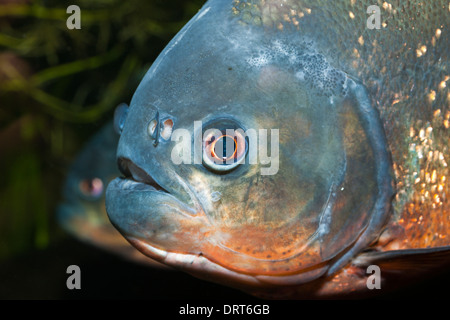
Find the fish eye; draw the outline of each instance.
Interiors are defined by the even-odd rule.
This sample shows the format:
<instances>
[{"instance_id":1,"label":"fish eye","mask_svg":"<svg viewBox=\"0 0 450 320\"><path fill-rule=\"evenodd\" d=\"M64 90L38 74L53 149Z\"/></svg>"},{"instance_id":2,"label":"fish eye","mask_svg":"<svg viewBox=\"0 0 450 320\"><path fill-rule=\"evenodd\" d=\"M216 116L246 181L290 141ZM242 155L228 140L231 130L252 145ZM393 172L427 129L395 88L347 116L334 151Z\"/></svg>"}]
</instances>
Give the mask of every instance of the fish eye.
<instances>
[{"instance_id":1,"label":"fish eye","mask_svg":"<svg viewBox=\"0 0 450 320\"><path fill-rule=\"evenodd\" d=\"M79 182L79 190L84 197L92 199L96 199L100 197L103 193L104 189L103 181L99 178L94 178L90 179L84 179Z\"/></svg>"},{"instance_id":2,"label":"fish eye","mask_svg":"<svg viewBox=\"0 0 450 320\"><path fill-rule=\"evenodd\" d=\"M244 161L246 153L247 153L248 145L243 129L235 123L228 121L224 123L214 123L218 126L215 128L213 123L207 126L203 133L203 165L209 170L217 172L228 172L235 168Z\"/></svg>"}]
</instances>

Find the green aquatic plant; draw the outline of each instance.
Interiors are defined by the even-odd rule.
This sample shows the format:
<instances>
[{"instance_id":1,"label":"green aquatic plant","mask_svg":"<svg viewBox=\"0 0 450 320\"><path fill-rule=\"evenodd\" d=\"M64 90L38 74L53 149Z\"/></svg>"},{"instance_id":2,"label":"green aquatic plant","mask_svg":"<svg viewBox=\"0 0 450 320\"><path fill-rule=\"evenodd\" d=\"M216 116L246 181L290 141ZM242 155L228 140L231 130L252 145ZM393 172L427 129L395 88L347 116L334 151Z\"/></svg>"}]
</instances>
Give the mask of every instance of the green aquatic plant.
<instances>
[{"instance_id":1,"label":"green aquatic plant","mask_svg":"<svg viewBox=\"0 0 450 320\"><path fill-rule=\"evenodd\" d=\"M146 70L166 44L200 7L204 1L198 0L132 0L128 1L110 0L82 0L76 2L81 10L81 30L69 30L65 24L68 18L67 7L73 3L69 1L9 0L0 0L0 165L2 169L2 178L0 182L0 260L33 248L44 248L62 236L53 218L55 207L60 200L61 188L66 171L73 157L87 138L112 116L113 110L119 103L129 101L134 90Z\"/></svg>"}]
</instances>

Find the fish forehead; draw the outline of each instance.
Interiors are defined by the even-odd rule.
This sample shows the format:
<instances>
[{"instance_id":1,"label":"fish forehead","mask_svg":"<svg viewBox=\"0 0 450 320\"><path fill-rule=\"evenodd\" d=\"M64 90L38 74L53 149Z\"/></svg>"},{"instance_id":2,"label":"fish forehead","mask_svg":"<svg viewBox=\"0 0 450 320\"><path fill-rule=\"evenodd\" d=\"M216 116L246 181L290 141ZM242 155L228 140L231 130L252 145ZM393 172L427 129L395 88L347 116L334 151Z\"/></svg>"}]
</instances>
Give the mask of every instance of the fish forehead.
<instances>
[{"instance_id":1,"label":"fish forehead","mask_svg":"<svg viewBox=\"0 0 450 320\"><path fill-rule=\"evenodd\" d=\"M290 37L284 35L282 39L275 35L266 35L263 31L256 28L249 29L237 23L235 17L230 14L232 6L229 2L222 2L218 5L206 5L200 13L190 21L172 41L152 66L141 83L132 100L131 107L138 106L144 108L140 111L145 113L145 107L151 104L162 110L175 116L181 115L180 120L190 122L210 113L220 114L224 113L240 115L247 114L254 118L268 119L266 112L267 106L277 101L269 94L265 94L258 89L262 81L270 82L270 79L261 79L260 69L254 68L255 62L258 58L263 59L264 51L268 51L275 40L294 47ZM276 68L268 69L266 78L277 72ZM299 93L306 102L308 98L304 91ZM192 108L201 114L191 112ZM206 26L208 26L208 32L204 32ZM289 78L284 82L289 85Z\"/></svg>"}]
</instances>

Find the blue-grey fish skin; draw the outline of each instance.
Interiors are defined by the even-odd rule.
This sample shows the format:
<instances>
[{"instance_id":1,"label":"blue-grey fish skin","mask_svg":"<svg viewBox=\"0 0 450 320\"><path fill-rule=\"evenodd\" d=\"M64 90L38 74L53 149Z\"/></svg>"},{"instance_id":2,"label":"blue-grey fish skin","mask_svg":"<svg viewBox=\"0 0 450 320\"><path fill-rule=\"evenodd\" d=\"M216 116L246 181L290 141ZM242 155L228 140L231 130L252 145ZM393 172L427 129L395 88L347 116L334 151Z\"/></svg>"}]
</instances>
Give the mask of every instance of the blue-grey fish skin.
<instances>
[{"instance_id":1,"label":"blue-grey fish skin","mask_svg":"<svg viewBox=\"0 0 450 320\"><path fill-rule=\"evenodd\" d=\"M114 180L108 187L106 198L107 211L112 222L131 243L148 256L201 277L255 293L276 287L281 295L296 296L303 288L312 294L323 295L364 289L363 279L350 263L365 249L390 250L448 246L449 217L448 180L450 97L448 90L449 6L445 1L413 1L377 2L381 17L379 29L368 28L371 1L316 1L300 0L274 1L210 0L167 46L145 76L132 99L118 147L117 156L125 178ZM261 175L268 163L251 164L246 161L227 173L204 162L175 164L173 160L175 141L161 134L166 126L187 131L192 138L191 159L195 159L195 139L204 134L195 121L200 121L205 128L213 127L279 131L279 157L269 164L278 167L274 175ZM310 284L320 280L320 285Z\"/></svg>"}]
</instances>

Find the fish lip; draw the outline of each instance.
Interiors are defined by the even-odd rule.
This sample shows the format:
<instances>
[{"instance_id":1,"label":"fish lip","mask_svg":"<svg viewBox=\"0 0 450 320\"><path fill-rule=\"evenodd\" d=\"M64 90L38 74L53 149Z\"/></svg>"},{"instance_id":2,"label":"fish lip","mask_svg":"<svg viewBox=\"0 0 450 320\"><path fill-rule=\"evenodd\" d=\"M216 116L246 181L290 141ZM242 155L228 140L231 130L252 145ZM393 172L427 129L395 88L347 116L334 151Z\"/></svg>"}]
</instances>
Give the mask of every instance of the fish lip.
<instances>
[{"instance_id":1,"label":"fish lip","mask_svg":"<svg viewBox=\"0 0 450 320\"><path fill-rule=\"evenodd\" d=\"M189 215L192 216L196 216L196 214L193 207L181 200L173 194L161 188L161 189L149 184L143 182L135 181L134 179L122 177L117 177L110 182L108 186L108 190L117 192L117 190L125 192L150 192L154 194L158 194L169 197L174 199L184 207L192 211Z\"/></svg>"},{"instance_id":2,"label":"fish lip","mask_svg":"<svg viewBox=\"0 0 450 320\"><path fill-rule=\"evenodd\" d=\"M114 178L108 185L106 193L111 192L127 193L132 192L149 192L155 195L168 197L173 199L186 209L187 216L193 217L197 216L197 212L195 210L195 206L182 199L177 196L176 192L171 192L162 186L148 173L128 158L124 157L118 157L117 160L119 171L124 175ZM177 182L183 184L182 180ZM192 201L192 194L191 199Z\"/></svg>"},{"instance_id":3,"label":"fish lip","mask_svg":"<svg viewBox=\"0 0 450 320\"><path fill-rule=\"evenodd\" d=\"M172 192L172 188L167 188L159 183L159 181L155 180L152 175L143 169L130 159L123 156L118 156L117 161L119 170L123 175L122 180L128 180L128 184L123 181L118 185L116 185L116 188L120 186L128 190L134 189L139 190L147 189L149 191L156 191L162 194L169 194L185 206L196 212L197 213L191 215L196 215L200 214L205 216L205 211L202 204L184 180L175 172L171 172L172 175L189 198L189 200L177 196L178 192L176 191ZM130 182L135 182L134 184Z\"/></svg>"},{"instance_id":4,"label":"fish lip","mask_svg":"<svg viewBox=\"0 0 450 320\"><path fill-rule=\"evenodd\" d=\"M141 182L135 180L130 178L122 177L117 177L117 178L111 181L109 187L114 188L112 187L119 189L123 191L136 191L140 190L142 191L146 190L151 191L158 191L154 186Z\"/></svg>"}]
</instances>

